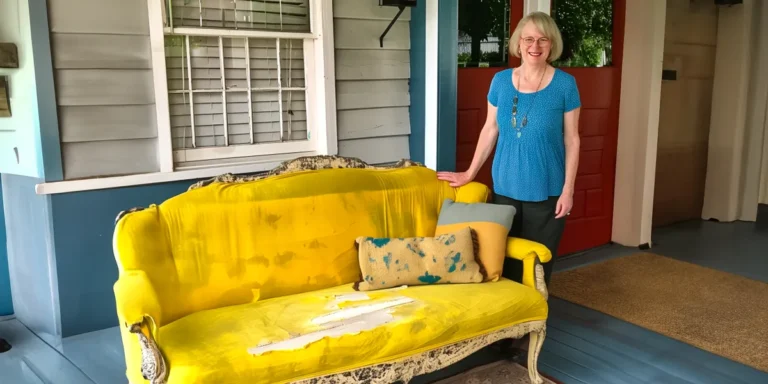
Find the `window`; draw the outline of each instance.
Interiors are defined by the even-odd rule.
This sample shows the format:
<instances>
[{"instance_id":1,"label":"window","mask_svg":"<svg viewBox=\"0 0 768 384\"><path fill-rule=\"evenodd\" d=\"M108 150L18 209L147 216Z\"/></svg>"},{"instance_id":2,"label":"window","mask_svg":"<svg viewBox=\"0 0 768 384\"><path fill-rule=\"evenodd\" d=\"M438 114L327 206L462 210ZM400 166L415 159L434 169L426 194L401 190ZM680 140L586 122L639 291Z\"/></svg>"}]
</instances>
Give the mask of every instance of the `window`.
<instances>
[{"instance_id":1,"label":"window","mask_svg":"<svg viewBox=\"0 0 768 384\"><path fill-rule=\"evenodd\" d=\"M162 172L193 167L260 161L280 155L331 154L336 151L332 29L331 6L324 0L148 0L150 5L150 29L158 120L158 130Z\"/></svg>"},{"instance_id":2,"label":"window","mask_svg":"<svg viewBox=\"0 0 768 384\"><path fill-rule=\"evenodd\" d=\"M603 67L612 65L613 15L613 0L551 0L551 14L561 31L564 43L562 56L553 65L560 67Z\"/></svg>"},{"instance_id":3,"label":"window","mask_svg":"<svg viewBox=\"0 0 768 384\"><path fill-rule=\"evenodd\" d=\"M458 22L459 26L458 49L458 59L459 67L508 67L508 43L510 31L510 0L487 0L483 1L465 0L459 0Z\"/></svg>"}]
</instances>

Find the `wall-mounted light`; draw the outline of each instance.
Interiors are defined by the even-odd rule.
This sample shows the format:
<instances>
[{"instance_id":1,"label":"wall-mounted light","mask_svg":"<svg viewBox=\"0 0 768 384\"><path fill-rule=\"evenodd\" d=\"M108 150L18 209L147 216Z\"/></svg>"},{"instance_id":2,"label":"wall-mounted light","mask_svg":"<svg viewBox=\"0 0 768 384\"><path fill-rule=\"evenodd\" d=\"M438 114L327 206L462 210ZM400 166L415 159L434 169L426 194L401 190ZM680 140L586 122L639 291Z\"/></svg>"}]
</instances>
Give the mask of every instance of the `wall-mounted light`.
<instances>
[{"instance_id":1,"label":"wall-mounted light","mask_svg":"<svg viewBox=\"0 0 768 384\"><path fill-rule=\"evenodd\" d=\"M383 39L400 16L407 7L417 7L417 0L379 0L379 6L385 6L398 7L399 11L380 37L380 47L383 47Z\"/></svg>"}]
</instances>

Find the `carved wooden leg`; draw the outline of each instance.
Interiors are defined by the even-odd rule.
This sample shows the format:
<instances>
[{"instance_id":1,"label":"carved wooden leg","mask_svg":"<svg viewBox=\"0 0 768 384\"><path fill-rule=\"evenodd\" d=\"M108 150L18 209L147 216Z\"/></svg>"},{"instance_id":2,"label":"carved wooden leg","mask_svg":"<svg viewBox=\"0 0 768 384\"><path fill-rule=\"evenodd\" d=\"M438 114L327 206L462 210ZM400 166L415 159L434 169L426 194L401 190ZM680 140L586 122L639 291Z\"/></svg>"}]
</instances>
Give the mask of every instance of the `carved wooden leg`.
<instances>
[{"instance_id":1,"label":"carved wooden leg","mask_svg":"<svg viewBox=\"0 0 768 384\"><path fill-rule=\"evenodd\" d=\"M530 380L532 384L542 384L543 380L539 374L537 367L538 360L546 334L546 328L541 329L543 330L530 332L530 341L528 353L528 367Z\"/></svg>"}]
</instances>

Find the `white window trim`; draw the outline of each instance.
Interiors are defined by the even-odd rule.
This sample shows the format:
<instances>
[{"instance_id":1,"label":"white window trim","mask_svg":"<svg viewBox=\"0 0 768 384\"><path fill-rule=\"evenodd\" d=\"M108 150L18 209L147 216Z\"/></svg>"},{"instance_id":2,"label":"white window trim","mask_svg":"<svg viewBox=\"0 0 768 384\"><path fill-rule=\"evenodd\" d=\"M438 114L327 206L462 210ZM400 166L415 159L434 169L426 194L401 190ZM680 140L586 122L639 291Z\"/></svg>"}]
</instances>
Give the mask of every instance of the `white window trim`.
<instances>
[{"instance_id":1,"label":"white window trim","mask_svg":"<svg viewBox=\"0 0 768 384\"><path fill-rule=\"evenodd\" d=\"M336 104L333 15L333 0L310 0L310 17L311 33L240 31L227 31L225 36L239 37L246 35L252 36L313 39L313 43L305 40L305 50L307 101L307 126L309 137L307 141L257 144L250 146L211 147L195 154L222 160L231 159L229 163L209 166L176 168L174 164L174 155L181 156L172 149L169 100L165 67L165 51L162 0L147 0L149 18L150 40L158 133L157 155L160 171L154 173L62 181L36 184L36 194L52 194L152 184L212 177L225 173L252 173L266 171L293 157L313 155L334 155L338 153ZM221 35L223 31L188 28L175 28L178 33L192 32L199 35ZM238 162L236 156L258 156L258 160L245 160ZM197 156L188 160L200 160Z\"/></svg>"},{"instance_id":2,"label":"white window trim","mask_svg":"<svg viewBox=\"0 0 768 384\"><path fill-rule=\"evenodd\" d=\"M176 161L194 161L217 160L240 157L279 155L289 153L312 152L319 154L336 154L335 74L333 68L333 32L332 1L320 0L310 0L310 33L240 30L225 30L185 27L163 26L164 14L163 0L147 0L150 21L150 35L158 134L158 158L161 172L174 172ZM165 56L165 35L171 33L200 36L304 39L304 52L307 113L307 127L308 137L306 141L185 149L172 150L172 132L170 122ZM223 101L224 111L227 104ZM326 60L330 60L330 66Z\"/></svg>"},{"instance_id":3,"label":"white window trim","mask_svg":"<svg viewBox=\"0 0 768 384\"><path fill-rule=\"evenodd\" d=\"M551 0L524 0L524 15L527 15L532 12L539 11L543 12L550 15L551 7Z\"/></svg>"}]
</instances>

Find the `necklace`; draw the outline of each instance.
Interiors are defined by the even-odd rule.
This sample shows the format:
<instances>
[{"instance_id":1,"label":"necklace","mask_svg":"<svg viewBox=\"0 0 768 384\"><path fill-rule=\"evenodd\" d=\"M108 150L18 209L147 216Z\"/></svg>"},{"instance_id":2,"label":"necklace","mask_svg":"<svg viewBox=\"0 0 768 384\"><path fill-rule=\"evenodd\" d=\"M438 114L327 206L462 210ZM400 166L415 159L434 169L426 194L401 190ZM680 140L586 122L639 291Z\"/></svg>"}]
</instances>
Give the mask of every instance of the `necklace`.
<instances>
[{"instance_id":1,"label":"necklace","mask_svg":"<svg viewBox=\"0 0 768 384\"><path fill-rule=\"evenodd\" d=\"M534 94L533 99L526 112L522 119L520 127L517 126L517 108L520 82L521 74L518 77L518 83L516 89L516 93L513 99L512 115L513 115L511 123L512 127L517 131L517 137L520 138L521 136L521 130L526 126L528 121L527 116L531 109L534 103L542 82L543 78L546 73L546 68L542 74L538 85Z\"/></svg>"}]
</instances>

